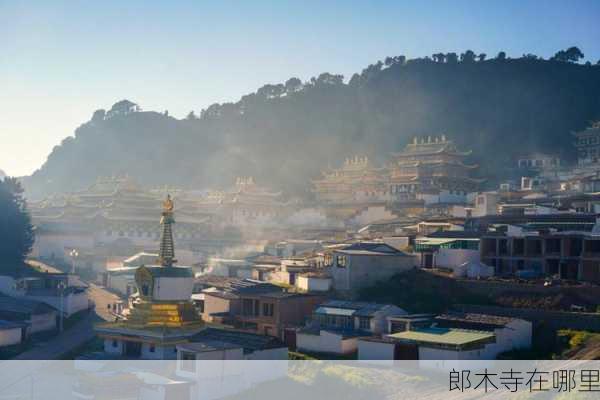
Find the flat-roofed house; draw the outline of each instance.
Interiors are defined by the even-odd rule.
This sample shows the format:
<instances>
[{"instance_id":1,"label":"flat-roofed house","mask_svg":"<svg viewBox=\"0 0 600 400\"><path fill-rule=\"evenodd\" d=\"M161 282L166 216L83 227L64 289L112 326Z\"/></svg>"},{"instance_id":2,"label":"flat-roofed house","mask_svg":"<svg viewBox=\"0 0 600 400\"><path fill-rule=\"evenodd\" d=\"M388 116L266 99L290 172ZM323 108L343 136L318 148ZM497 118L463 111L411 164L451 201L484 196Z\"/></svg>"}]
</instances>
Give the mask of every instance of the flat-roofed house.
<instances>
[{"instance_id":1,"label":"flat-roofed house","mask_svg":"<svg viewBox=\"0 0 600 400\"><path fill-rule=\"evenodd\" d=\"M203 290L204 298L204 304L203 319L208 322L221 323L252 332L283 338L287 329L295 329L304 325L306 320L324 299L322 295L287 292L281 287L268 283L246 279L244 280L230 280L228 286L213 290L207 289Z\"/></svg>"},{"instance_id":2,"label":"flat-roofed house","mask_svg":"<svg viewBox=\"0 0 600 400\"><path fill-rule=\"evenodd\" d=\"M296 345L299 350L318 353L347 354L356 352L358 344L358 339L365 336L380 335L387 332L388 326L387 317L405 315L406 311L394 305L360 302L355 302L336 300L330 300L320 305L315 311L309 324L304 328L298 331L296 335Z\"/></svg>"},{"instance_id":3,"label":"flat-roofed house","mask_svg":"<svg viewBox=\"0 0 600 400\"><path fill-rule=\"evenodd\" d=\"M246 392L257 384L287 377L288 369L288 347L275 337L224 329L206 328L191 338L190 342L177 345L177 366L175 374L191 384L185 398L217 399ZM238 360L252 360L252 362L234 362Z\"/></svg>"},{"instance_id":4,"label":"flat-roofed house","mask_svg":"<svg viewBox=\"0 0 600 400\"><path fill-rule=\"evenodd\" d=\"M27 325L26 335L35 334L39 332L52 331L57 328L57 323L58 311L52 307L42 302L20 298L16 298L4 295L0 295L0 319L19 323L23 323Z\"/></svg>"},{"instance_id":5,"label":"flat-roofed house","mask_svg":"<svg viewBox=\"0 0 600 400\"><path fill-rule=\"evenodd\" d=\"M397 360L402 359L435 360L487 360L496 359L499 354L504 352L531 347L532 331L532 323L518 318L481 314L452 312L434 317L430 315L418 314L388 318L390 334L369 338L360 338L359 343L359 360Z\"/></svg>"},{"instance_id":6,"label":"flat-roofed house","mask_svg":"<svg viewBox=\"0 0 600 400\"><path fill-rule=\"evenodd\" d=\"M449 328L459 328L490 332L494 333L496 339L494 343L486 346L486 351L484 355L486 359L495 359L500 353L518 349L526 349L531 347L532 341L532 323L523 319L493 315L472 313L464 313L453 312L435 317L435 326Z\"/></svg>"},{"instance_id":7,"label":"flat-roofed house","mask_svg":"<svg viewBox=\"0 0 600 400\"><path fill-rule=\"evenodd\" d=\"M333 250L329 268L333 281L333 289L341 291L351 291L372 285L378 281L385 280L398 273L412 269L415 265L415 257L381 242L358 242L345 247Z\"/></svg>"},{"instance_id":8,"label":"flat-roofed house","mask_svg":"<svg viewBox=\"0 0 600 400\"><path fill-rule=\"evenodd\" d=\"M496 338L494 333L486 331L481 331L451 328L430 327L394 333L386 337L398 343L400 347L416 348L416 353L419 360L473 360L486 359L486 347L491 344L495 344Z\"/></svg>"},{"instance_id":9,"label":"flat-roofed house","mask_svg":"<svg viewBox=\"0 0 600 400\"><path fill-rule=\"evenodd\" d=\"M236 330L222 329L208 327L192 337L188 343L177 345L178 355L178 360L288 360L288 349L286 345L275 337L256 334Z\"/></svg>"}]
</instances>

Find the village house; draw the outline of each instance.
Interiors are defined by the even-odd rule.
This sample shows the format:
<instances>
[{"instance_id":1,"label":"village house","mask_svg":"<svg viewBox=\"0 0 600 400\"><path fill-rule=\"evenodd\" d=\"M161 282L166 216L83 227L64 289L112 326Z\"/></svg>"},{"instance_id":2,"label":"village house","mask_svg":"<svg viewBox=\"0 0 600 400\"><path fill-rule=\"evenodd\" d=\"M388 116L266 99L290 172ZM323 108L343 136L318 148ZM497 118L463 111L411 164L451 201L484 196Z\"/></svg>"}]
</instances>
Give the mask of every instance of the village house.
<instances>
[{"instance_id":1,"label":"village house","mask_svg":"<svg viewBox=\"0 0 600 400\"><path fill-rule=\"evenodd\" d=\"M58 310L42 302L20 298L16 298L9 296L0 294L0 319L18 323L22 323L26 325L26 336L34 335L41 332L50 332L57 329L58 315Z\"/></svg>"},{"instance_id":2,"label":"village house","mask_svg":"<svg viewBox=\"0 0 600 400\"><path fill-rule=\"evenodd\" d=\"M323 272L305 272L298 275L296 279L296 287L300 290L304 292L327 292L331 290L332 286L332 278L327 274Z\"/></svg>"},{"instance_id":3,"label":"village house","mask_svg":"<svg viewBox=\"0 0 600 400\"><path fill-rule=\"evenodd\" d=\"M434 322L437 327L448 328L468 329L472 330L492 332L495 336L495 342L487 346L485 350L485 358L494 359L501 353L518 349L527 349L531 347L532 343L532 323L528 321L518 318L500 316L483 314L453 312L435 317Z\"/></svg>"},{"instance_id":4,"label":"village house","mask_svg":"<svg viewBox=\"0 0 600 400\"><path fill-rule=\"evenodd\" d=\"M183 344L177 345L177 349L180 371L194 372L189 369L194 366L188 363L187 369L183 361L198 360L288 360L288 349L286 345L278 339L272 336L255 334L241 331L226 329L219 329L208 327L192 337L189 342Z\"/></svg>"},{"instance_id":5,"label":"village house","mask_svg":"<svg viewBox=\"0 0 600 400\"><path fill-rule=\"evenodd\" d=\"M542 172L550 170L554 170L558 169L561 165L561 161L559 157L550 154L536 153L532 153L519 156L517 160L517 168L525 170L532 170Z\"/></svg>"},{"instance_id":6,"label":"village house","mask_svg":"<svg viewBox=\"0 0 600 400\"><path fill-rule=\"evenodd\" d=\"M27 300L31 300L44 303L62 312L64 316L69 317L78 312L88 309L91 305L87 291L87 286L74 275L63 273L59 273L41 272L33 269L30 269L19 275L0 275L0 293L19 299Z\"/></svg>"},{"instance_id":7,"label":"village house","mask_svg":"<svg viewBox=\"0 0 600 400\"><path fill-rule=\"evenodd\" d=\"M289 330L304 325L306 319L323 299L320 295L287 292L283 288L269 283L250 280L231 280L227 288L217 289L205 289L202 293L204 294L203 319L208 322L213 322L232 326L247 331L278 337L283 339Z\"/></svg>"},{"instance_id":8,"label":"village house","mask_svg":"<svg viewBox=\"0 0 600 400\"><path fill-rule=\"evenodd\" d=\"M382 242L358 242L345 247L333 250L328 256L325 263L333 281L333 289L341 291L351 291L372 285L378 281L385 280L398 273L414 268L416 260L413 256L396 249Z\"/></svg>"},{"instance_id":9,"label":"village house","mask_svg":"<svg viewBox=\"0 0 600 400\"><path fill-rule=\"evenodd\" d=\"M479 250L480 234L477 232L463 231L438 231L430 234L424 237L416 237L415 242L414 251L419 254L420 264L421 268L438 268L452 270L466 263L479 261Z\"/></svg>"},{"instance_id":10,"label":"village house","mask_svg":"<svg viewBox=\"0 0 600 400\"><path fill-rule=\"evenodd\" d=\"M311 321L296 333L296 347L301 351L336 354L349 354L357 351L358 339L363 336L380 335L388 332L388 317L403 315L407 312L396 306L382 304L336 300L331 300L319 305L312 315Z\"/></svg>"},{"instance_id":11,"label":"village house","mask_svg":"<svg viewBox=\"0 0 600 400\"><path fill-rule=\"evenodd\" d=\"M389 318L389 334L359 338L358 343L358 358L362 360L425 360L425 365L441 367L435 363L440 360L483 360L496 359L499 354L510 351L530 348L532 343L532 323L523 319L481 314L452 312L434 317L426 314L409 315Z\"/></svg>"}]
</instances>

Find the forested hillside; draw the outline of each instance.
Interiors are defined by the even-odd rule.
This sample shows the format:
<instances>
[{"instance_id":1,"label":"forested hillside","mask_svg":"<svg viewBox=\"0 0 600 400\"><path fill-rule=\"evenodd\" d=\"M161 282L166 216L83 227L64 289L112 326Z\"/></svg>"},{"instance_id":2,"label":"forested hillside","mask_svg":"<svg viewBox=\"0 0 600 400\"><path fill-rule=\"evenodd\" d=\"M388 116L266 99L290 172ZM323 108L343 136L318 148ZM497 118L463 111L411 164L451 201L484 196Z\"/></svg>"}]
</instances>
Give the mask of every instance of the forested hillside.
<instances>
[{"instance_id":1,"label":"forested hillside","mask_svg":"<svg viewBox=\"0 0 600 400\"><path fill-rule=\"evenodd\" d=\"M229 185L236 175L254 175L259 182L296 194L306 194L310 177L316 177L322 168L336 165L348 155L366 155L383 162L391 151L398 151L415 135L445 135L455 140L461 147L472 149L474 161L481 165L480 174L488 176L490 183L502 176L517 154L536 150L557 153L568 159L574 158L571 132L581 129L600 117L600 64L578 63L582 56L578 49L571 48L546 61L530 54L513 60L502 53L490 59L467 50L464 54L435 54L431 57L408 60L404 56L393 57L369 66L346 81L342 76L325 73L306 82L293 78L284 83L266 85L235 103L217 104L181 120L170 117L168 113L146 112L133 102L121 101L107 111L99 110L85 123L53 150L45 164L31 176L23 180L29 195L35 197L54 192L79 189L88 185L99 175L128 174L145 184L160 185L165 184L200 188Z\"/></svg>"}]
</instances>

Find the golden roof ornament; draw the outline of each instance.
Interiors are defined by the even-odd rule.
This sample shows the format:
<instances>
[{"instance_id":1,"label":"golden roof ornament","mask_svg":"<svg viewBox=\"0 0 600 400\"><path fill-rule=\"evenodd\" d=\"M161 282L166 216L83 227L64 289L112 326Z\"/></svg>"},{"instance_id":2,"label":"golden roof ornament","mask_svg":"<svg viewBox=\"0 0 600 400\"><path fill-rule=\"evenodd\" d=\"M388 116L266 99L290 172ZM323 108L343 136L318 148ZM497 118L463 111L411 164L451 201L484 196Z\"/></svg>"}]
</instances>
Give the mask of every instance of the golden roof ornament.
<instances>
[{"instance_id":1,"label":"golden roof ornament","mask_svg":"<svg viewBox=\"0 0 600 400\"><path fill-rule=\"evenodd\" d=\"M172 199L171 198L170 194L168 194L166 199L163 203L163 211L168 212L173 212L174 208L174 203Z\"/></svg>"}]
</instances>

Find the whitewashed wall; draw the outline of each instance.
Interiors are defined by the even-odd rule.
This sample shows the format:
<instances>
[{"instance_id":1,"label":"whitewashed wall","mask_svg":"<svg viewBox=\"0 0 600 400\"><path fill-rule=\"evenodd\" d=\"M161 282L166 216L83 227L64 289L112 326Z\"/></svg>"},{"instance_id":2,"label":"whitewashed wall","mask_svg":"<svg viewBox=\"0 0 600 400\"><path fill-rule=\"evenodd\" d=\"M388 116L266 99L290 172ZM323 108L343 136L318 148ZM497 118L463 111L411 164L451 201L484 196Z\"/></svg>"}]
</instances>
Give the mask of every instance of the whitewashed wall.
<instances>
[{"instance_id":1,"label":"whitewashed wall","mask_svg":"<svg viewBox=\"0 0 600 400\"><path fill-rule=\"evenodd\" d=\"M296 277L296 286L300 289L306 291L325 292L330 290L332 282L331 283L331 278L320 278L301 276Z\"/></svg>"},{"instance_id":2,"label":"whitewashed wall","mask_svg":"<svg viewBox=\"0 0 600 400\"><path fill-rule=\"evenodd\" d=\"M162 277L155 279L154 285L153 298L160 301L181 300L189 300L191 297L193 289L193 279L188 277Z\"/></svg>"},{"instance_id":3,"label":"whitewashed wall","mask_svg":"<svg viewBox=\"0 0 600 400\"><path fill-rule=\"evenodd\" d=\"M453 269L467 262L478 262L480 257L479 250L461 249L439 249L435 254L435 267Z\"/></svg>"},{"instance_id":4,"label":"whitewashed wall","mask_svg":"<svg viewBox=\"0 0 600 400\"><path fill-rule=\"evenodd\" d=\"M22 328L18 327L7 329L0 329L0 347L5 346L17 345L17 344L21 343L21 336Z\"/></svg>"},{"instance_id":5,"label":"whitewashed wall","mask_svg":"<svg viewBox=\"0 0 600 400\"><path fill-rule=\"evenodd\" d=\"M359 339L357 344L358 350L358 360L394 360L394 350L395 346L394 343L382 342L377 342Z\"/></svg>"},{"instance_id":6,"label":"whitewashed wall","mask_svg":"<svg viewBox=\"0 0 600 400\"><path fill-rule=\"evenodd\" d=\"M325 331L320 331L320 335L312 335L298 332L296 338L296 347L300 350L315 352L339 354L345 354L354 352L357 348L357 338L342 339L342 336L340 335Z\"/></svg>"}]
</instances>

